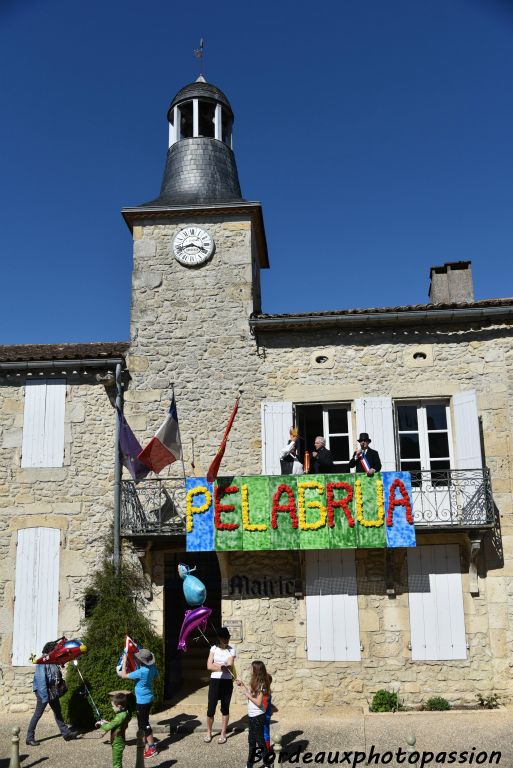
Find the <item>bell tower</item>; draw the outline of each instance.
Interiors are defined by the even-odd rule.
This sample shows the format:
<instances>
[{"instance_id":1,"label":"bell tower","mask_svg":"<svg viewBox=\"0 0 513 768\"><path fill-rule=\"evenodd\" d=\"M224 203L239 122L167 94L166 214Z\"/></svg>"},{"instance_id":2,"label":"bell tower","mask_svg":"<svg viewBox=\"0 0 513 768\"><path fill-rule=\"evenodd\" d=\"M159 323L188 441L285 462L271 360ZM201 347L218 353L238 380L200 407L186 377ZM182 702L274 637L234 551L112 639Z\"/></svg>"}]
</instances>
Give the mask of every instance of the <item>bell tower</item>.
<instances>
[{"instance_id":1,"label":"bell tower","mask_svg":"<svg viewBox=\"0 0 513 768\"><path fill-rule=\"evenodd\" d=\"M234 113L224 92L201 77L182 88L172 100L168 111L169 139L166 162L159 196L149 202L123 209L122 214L133 235L134 251L132 286L130 369L133 381L133 395L142 398L128 407L128 414L141 441L147 439L156 425L146 410L149 402L169 399L170 387L174 381L183 442L194 438L196 471L207 470L220 435L208 433L204 415L207 408L209 423L223 423L240 386L248 376L256 375L260 363L249 325L250 313L260 312L260 269L269 267L261 204L242 198L232 141ZM233 469L253 464L254 447L240 445ZM255 401L255 417L259 419L260 403ZM241 428L244 420L240 417L237 427Z\"/></svg>"},{"instance_id":2,"label":"bell tower","mask_svg":"<svg viewBox=\"0 0 513 768\"><path fill-rule=\"evenodd\" d=\"M159 205L191 205L236 202L242 200L235 158L232 148L232 129L234 118L228 99L217 87L208 83L200 76L196 82L182 88L174 98L168 111L169 131L169 150L160 195L152 204Z\"/></svg>"}]
</instances>

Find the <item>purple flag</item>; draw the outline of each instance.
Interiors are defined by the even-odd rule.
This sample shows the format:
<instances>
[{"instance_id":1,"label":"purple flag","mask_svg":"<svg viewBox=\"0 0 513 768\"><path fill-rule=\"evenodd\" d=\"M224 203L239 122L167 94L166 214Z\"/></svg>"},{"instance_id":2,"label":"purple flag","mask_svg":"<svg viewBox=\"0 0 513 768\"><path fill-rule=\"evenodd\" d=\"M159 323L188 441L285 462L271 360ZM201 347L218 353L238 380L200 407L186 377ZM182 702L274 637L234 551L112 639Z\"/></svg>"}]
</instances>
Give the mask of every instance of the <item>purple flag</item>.
<instances>
[{"instance_id":1,"label":"purple flag","mask_svg":"<svg viewBox=\"0 0 513 768\"><path fill-rule=\"evenodd\" d=\"M135 481L141 480L147 476L150 470L136 457L141 451L141 447L138 441L120 410L116 407L119 423L119 451L122 464L126 467Z\"/></svg>"}]
</instances>

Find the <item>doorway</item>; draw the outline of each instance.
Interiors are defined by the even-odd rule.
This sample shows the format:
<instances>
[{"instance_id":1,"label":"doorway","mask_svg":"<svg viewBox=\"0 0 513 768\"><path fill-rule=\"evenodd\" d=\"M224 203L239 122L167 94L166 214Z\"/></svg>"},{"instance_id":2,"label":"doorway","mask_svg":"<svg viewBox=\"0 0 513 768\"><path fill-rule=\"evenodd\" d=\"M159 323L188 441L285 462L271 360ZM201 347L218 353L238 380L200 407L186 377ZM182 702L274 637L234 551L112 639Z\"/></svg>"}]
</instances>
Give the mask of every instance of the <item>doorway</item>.
<instances>
[{"instance_id":1,"label":"doorway","mask_svg":"<svg viewBox=\"0 0 513 768\"><path fill-rule=\"evenodd\" d=\"M217 629L221 626L221 578L218 558L215 552L192 552L168 553L165 558L164 613L166 679L165 684L165 697L169 699L179 694L187 694L205 686L209 678L209 674L206 668L209 651L209 647L198 631L192 632L187 643L187 653L177 649L179 635L185 612L190 608L185 601L183 590L183 581L178 574L177 568L180 563L196 568L193 574L204 583L207 593L205 604L212 609L205 634L211 645L215 642Z\"/></svg>"}]
</instances>

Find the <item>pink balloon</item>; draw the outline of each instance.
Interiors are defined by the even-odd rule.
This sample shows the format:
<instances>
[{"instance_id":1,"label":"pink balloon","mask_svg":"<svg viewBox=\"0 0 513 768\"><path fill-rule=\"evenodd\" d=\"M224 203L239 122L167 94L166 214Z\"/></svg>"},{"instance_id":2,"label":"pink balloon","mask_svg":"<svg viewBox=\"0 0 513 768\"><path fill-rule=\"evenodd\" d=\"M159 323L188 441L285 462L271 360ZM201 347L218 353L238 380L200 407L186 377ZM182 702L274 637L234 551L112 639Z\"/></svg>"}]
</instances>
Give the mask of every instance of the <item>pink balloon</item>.
<instances>
[{"instance_id":1,"label":"pink balloon","mask_svg":"<svg viewBox=\"0 0 513 768\"><path fill-rule=\"evenodd\" d=\"M213 610L205 606L201 606L190 610L186 610L179 637L178 650L187 651L187 639L190 633L198 627L205 633L207 625L207 621Z\"/></svg>"}]
</instances>

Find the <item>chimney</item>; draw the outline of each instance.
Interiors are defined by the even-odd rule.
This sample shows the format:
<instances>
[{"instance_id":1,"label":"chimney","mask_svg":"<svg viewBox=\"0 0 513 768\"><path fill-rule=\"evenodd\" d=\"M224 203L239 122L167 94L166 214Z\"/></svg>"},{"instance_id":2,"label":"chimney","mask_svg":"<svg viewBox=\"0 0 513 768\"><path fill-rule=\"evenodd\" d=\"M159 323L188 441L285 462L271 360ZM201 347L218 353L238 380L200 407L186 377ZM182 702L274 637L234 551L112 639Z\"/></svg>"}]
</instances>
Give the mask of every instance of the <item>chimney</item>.
<instances>
[{"instance_id":1,"label":"chimney","mask_svg":"<svg viewBox=\"0 0 513 768\"><path fill-rule=\"evenodd\" d=\"M430 279L429 298L431 304L474 302L474 296L471 266L471 261L448 262L441 266L430 267Z\"/></svg>"}]
</instances>

